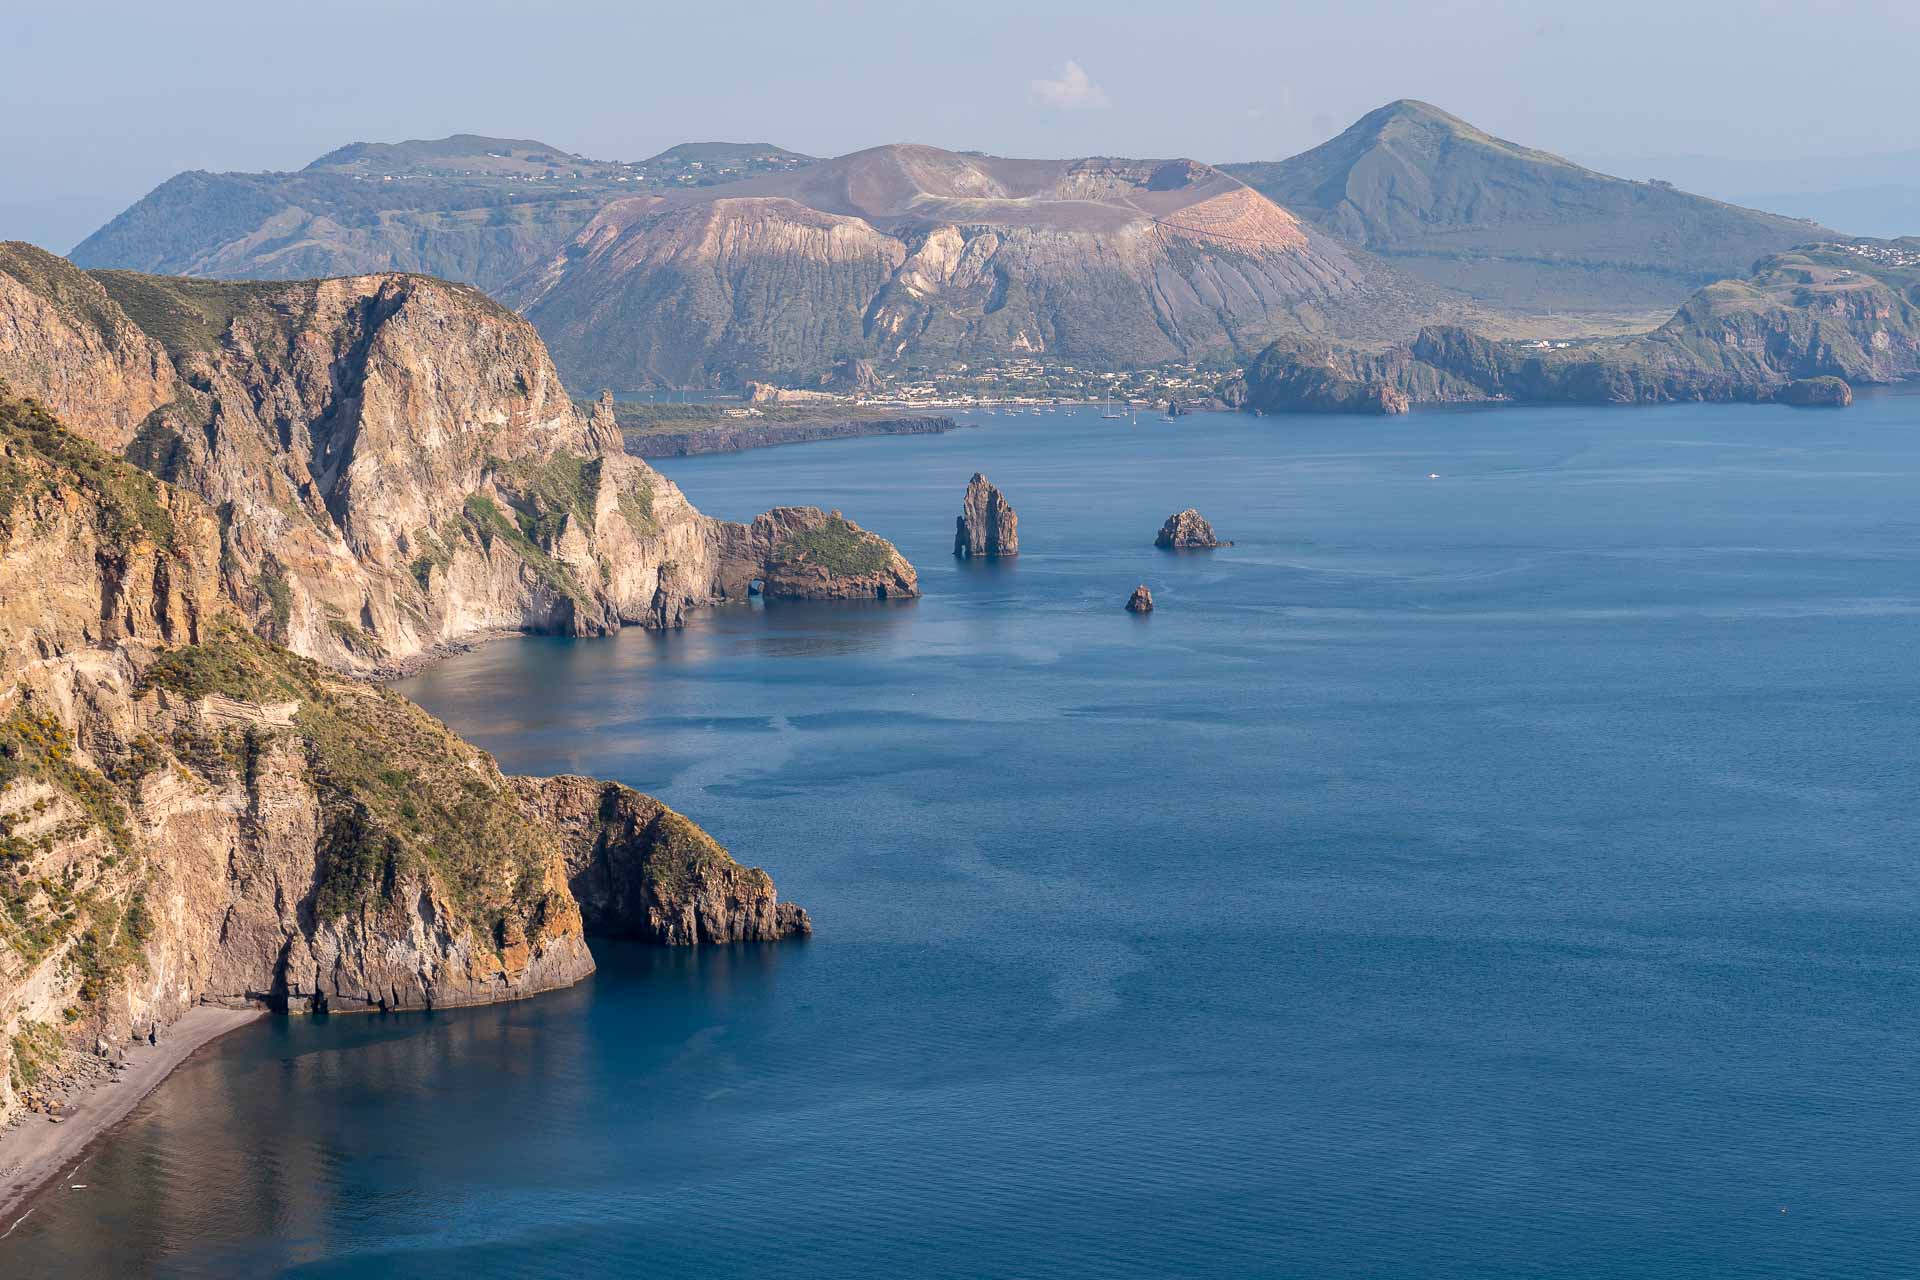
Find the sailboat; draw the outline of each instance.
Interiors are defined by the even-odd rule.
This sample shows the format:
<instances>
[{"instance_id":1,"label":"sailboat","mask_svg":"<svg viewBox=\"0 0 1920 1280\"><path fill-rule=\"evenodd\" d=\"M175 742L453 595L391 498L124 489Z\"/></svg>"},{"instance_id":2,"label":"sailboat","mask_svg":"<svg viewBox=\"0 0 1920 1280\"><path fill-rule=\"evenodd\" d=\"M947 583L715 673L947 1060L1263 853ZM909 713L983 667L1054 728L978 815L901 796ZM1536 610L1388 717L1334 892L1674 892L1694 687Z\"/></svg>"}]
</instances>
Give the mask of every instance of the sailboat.
<instances>
[{"instance_id":1,"label":"sailboat","mask_svg":"<svg viewBox=\"0 0 1920 1280\"><path fill-rule=\"evenodd\" d=\"M1103 410L1102 418L1106 420L1117 420L1126 416L1120 412L1110 396Z\"/></svg>"}]
</instances>

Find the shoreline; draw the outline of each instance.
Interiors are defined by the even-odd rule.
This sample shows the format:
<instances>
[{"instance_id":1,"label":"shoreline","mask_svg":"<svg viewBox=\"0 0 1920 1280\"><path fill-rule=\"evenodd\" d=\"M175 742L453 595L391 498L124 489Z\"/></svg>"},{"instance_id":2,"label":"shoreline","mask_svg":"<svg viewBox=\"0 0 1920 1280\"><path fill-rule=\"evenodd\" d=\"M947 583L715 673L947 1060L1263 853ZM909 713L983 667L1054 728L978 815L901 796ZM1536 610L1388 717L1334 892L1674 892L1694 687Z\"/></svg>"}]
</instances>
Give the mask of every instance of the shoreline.
<instances>
[{"instance_id":1,"label":"shoreline","mask_svg":"<svg viewBox=\"0 0 1920 1280\"><path fill-rule=\"evenodd\" d=\"M167 1026L159 1044L128 1046L126 1069L86 1086L63 1108L59 1124L40 1115L25 1112L0 1134L0 1240L4 1240L33 1211L30 1203L65 1174L77 1172L96 1141L126 1117L155 1088L198 1050L232 1030L268 1015L261 1009L240 1010L198 1005Z\"/></svg>"},{"instance_id":2,"label":"shoreline","mask_svg":"<svg viewBox=\"0 0 1920 1280\"><path fill-rule=\"evenodd\" d=\"M940 434L972 425L945 415L912 416L863 419L756 423L729 422L680 430L622 433L627 454L651 461L747 451L755 449L858 438Z\"/></svg>"}]
</instances>

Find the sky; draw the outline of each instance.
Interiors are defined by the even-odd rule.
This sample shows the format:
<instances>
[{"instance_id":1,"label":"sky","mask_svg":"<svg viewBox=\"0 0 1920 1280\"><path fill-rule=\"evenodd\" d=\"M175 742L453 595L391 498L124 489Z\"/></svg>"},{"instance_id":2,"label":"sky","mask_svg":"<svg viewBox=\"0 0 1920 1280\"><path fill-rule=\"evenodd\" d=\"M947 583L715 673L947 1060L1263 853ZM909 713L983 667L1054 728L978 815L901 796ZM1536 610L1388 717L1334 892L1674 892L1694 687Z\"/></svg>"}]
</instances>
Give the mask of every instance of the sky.
<instances>
[{"instance_id":1,"label":"sky","mask_svg":"<svg viewBox=\"0 0 1920 1280\"><path fill-rule=\"evenodd\" d=\"M1404 96L1429 100L1498 135L1634 176L1789 193L1811 158L1870 157L1904 183L1907 159L1920 163L1920 2L1913 0L1611 0L1604 4L1469 0L1087 2L687 2L672 4L511 0L2 0L8 55L0 93L0 234L63 251L163 180L182 169L295 169L338 145L469 132L534 139L600 159L639 159L682 141L764 141L823 156L899 140L1012 155L1188 156L1213 161L1282 158L1330 137L1369 109Z\"/></svg>"}]
</instances>

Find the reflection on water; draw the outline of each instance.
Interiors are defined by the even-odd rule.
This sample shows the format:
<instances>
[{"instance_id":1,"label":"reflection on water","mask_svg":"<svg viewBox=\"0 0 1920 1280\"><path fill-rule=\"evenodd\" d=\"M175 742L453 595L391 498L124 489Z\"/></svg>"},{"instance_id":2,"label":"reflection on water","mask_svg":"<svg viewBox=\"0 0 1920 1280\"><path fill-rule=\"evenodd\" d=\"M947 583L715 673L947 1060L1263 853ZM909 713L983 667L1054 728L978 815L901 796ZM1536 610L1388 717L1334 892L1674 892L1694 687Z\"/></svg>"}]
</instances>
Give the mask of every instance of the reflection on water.
<instances>
[{"instance_id":1,"label":"reflection on water","mask_svg":"<svg viewBox=\"0 0 1920 1280\"><path fill-rule=\"evenodd\" d=\"M1192 419L1119 430L1091 415L665 464L696 504L734 519L786 500L840 508L896 541L922 572L919 602L703 611L682 634L503 642L441 664L403 687L518 772L592 771L659 793L812 910L820 932L808 945L679 952L601 946L602 972L575 991L498 1009L249 1027L167 1083L88 1167L90 1191L48 1199L0 1254L7 1275L597 1276L638 1274L899 1276L1907 1276L1917 1256L1912 992L1920 985L1920 749L1911 730L1920 575L1920 399L1867 396L1844 416L1745 406L1415 414L1397 421ZM971 473L987 470L1021 512L1022 556L1006 565L952 560L953 515ZM1168 512L1196 505L1234 549L1175 557L1151 546ZM1141 581L1159 605L1146 625L1120 608Z\"/></svg>"}]
</instances>

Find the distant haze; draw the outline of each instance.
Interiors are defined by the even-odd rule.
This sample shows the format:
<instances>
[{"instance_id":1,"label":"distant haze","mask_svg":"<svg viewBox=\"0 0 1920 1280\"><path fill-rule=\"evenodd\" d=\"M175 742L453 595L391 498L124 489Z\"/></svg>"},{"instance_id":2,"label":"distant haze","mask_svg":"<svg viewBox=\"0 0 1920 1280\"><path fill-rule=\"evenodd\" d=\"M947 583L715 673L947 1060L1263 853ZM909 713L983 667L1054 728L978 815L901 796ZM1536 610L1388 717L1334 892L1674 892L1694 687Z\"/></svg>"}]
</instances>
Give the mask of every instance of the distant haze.
<instances>
[{"instance_id":1,"label":"distant haze","mask_svg":"<svg viewBox=\"0 0 1920 1280\"><path fill-rule=\"evenodd\" d=\"M63 250L180 169L295 169L338 145L472 132L537 139L598 158L637 159L690 139L764 140L821 156L899 140L1017 155L1191 156L1212 161L1276 159L1313 145L1389 99L1421 97L1507 138L1639 175L1689 182L1686 172L1651 173L1642 159L1694 155L1757 177L1708 194L1879 192L1875 208L1899 210L1920 177L1887 179L1888 157L1913 149L1920 112L1920 7L1907 0L1864 0L1814 7L1768 0L1625 0L1602 6L1463 0L1138 5L1105 0L1046 5L987 0L964 6L879 2L636 6L609 0L347 0L295 10L230 0L188 0L160 6L126 0L11 0L6 74L0 81L0 234ZM1841 163L1803 181L1781 158L1878 156L1861 182ZM1846 227L1851 219L1810 204L1792 209Z\"/></svg>"}]
</instances>

